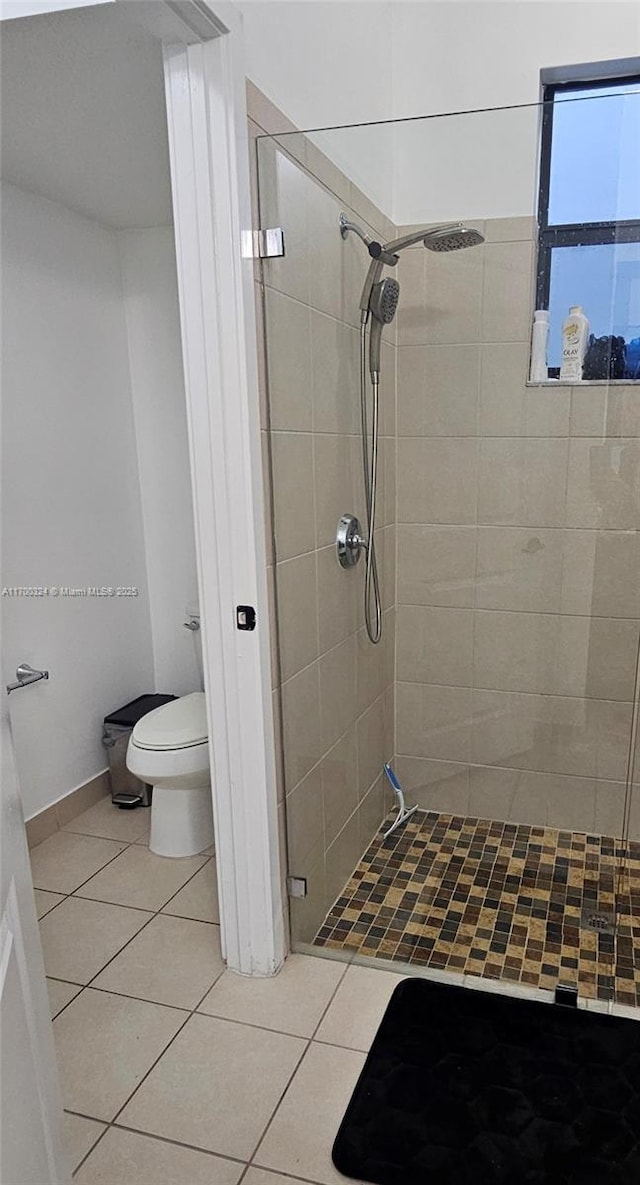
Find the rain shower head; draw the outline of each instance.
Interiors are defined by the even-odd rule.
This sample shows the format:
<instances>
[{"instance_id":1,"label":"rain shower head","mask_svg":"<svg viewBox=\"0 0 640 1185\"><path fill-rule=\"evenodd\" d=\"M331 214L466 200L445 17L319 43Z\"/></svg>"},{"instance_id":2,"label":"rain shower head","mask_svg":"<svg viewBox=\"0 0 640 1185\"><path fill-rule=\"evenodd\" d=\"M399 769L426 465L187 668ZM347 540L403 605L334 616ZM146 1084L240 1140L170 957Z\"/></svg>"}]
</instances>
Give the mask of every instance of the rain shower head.
<instances>
[{"instance_id":1,"label":"rain shower head","mask_svg":"<svg viewBox=\"0 0 640 1185\"><path fill-rule=\"evenodd\" d=\"M435 252L451 252L479 245L484 242L484 236L475 229L459 224L452 227L437 228L424 236L423 243L424 247Z\"/></svg>"}]
</instances>

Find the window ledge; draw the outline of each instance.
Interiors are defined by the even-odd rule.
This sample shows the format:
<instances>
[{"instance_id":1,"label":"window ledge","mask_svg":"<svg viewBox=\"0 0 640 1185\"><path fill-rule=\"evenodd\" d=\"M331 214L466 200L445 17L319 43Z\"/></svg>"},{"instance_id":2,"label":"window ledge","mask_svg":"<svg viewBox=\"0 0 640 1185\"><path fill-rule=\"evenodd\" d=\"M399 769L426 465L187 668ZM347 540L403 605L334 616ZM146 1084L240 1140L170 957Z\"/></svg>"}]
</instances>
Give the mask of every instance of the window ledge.
<instances>
[{"instance_id":1,"label":"window ledge","mask_svg":"<svg viewBox=\"0 0 640 1185\"><path fill-rule=\"evenodd\" d=\"M566 388L621 387L626 387L631 386L640 387L640 379L594 380L584 380L562 381L558 379L547 379L549 380L537 381L526 380L526 387L543 387L547 388L556 387Z\"/></svg>"}]
</instances>

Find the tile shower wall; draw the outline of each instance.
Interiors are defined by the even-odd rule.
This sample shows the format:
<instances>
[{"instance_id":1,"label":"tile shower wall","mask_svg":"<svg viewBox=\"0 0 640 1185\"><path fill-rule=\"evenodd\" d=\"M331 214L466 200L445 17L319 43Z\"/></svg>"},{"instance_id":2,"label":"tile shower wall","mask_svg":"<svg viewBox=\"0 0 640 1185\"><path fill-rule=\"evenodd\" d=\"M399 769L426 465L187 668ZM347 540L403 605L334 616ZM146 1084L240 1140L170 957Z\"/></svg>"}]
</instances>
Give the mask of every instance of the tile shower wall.
<instances>
[{"instance_id":1,"label":"tile shower wall","mask_svg":"<svg viewBox=\"0 0 640 1185\"><path fill-rule=\"evenodd\" d=\"M260 143L260 226L281 225L285 231L286 257L263 262L268 392L263 373L263 429L265 466L269 474L273 537L269 558L269 582L273 604L273 684L278 713L281 705L283 746L280 794L286 804L290 873L307 878L308 896L292 902L293 939L310 940L381 822L388 804L381 776L382 763L393 754L394 699L395 509L395 326L383 344L383 388L377 542L384 612L384 641L374 648L362 629L363 563L348 572L337 566L335 531L341 514L351 511L365 522L359 428L359 298L369 258L358 238L340 239L338 216L344 209L377 237L388 238L394 229L304 136ZM257 280L257 306L260 319L262 291Z\"/></svg>"},{"instance_id":2,"label":"tile shower wall","mask_svg":"<svg viewBox=\"0 0 640 1185\"><path fill-rule=\"evenodd\" d=\"M609 834L620 833L640 609L640 395L637 387L526 387L534 262L533 226L529 219L500 219L476 224L487 236L483 248L439 256L418 248L408 251L397 268L403 292L398 315L397 666L397 760L400 775L422 807L480 817ZM631 819L634 836L640 836L640 818Z\"/></svg>"}]
</instances>

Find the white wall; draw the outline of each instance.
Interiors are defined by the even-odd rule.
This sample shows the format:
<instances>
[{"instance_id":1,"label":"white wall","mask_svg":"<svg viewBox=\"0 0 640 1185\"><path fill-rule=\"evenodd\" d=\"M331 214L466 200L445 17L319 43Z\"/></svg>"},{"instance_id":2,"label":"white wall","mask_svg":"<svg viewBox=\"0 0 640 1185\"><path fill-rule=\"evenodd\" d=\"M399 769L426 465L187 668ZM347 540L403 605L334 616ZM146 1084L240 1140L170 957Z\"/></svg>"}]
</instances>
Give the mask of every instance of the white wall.
<instances>
[{"instance_id":1,"label":"white wall","mask_svg":"<svg viewBox=\"0 0 640 1185\"><path fill-rule=\"evenodd\" d=\"M3 373L3 586L138 586L138 598L4 598L4 680L11 679L20 660L51 669L50 681L11 695L10 704L25 813L29 817L95 775L107 764L100 740L103 715L153 686L153 665L146 569L119 258L115 233L40 197L2 185Z\"/></svg>"},{"instance_id":2,"label":"white wall","mask_svg":"<svg viewBox=\"0 0 640 1185\"><path fill-rule=\"evenodd\" d=\"M595 3L549 0L393 0L388 4L349 2L280 3L269 0L242 0L249 76L301 129L371 120L392 119L539 101L539 70L546 66L628 57L640 53L640 5L606 0ZM388 128L324 136L321 146L377 203L386 201L385 178L392 176L393 200L384 210L398 224L460 216L492 217L532 213L537 147L537 115L531 114L474 116L395 132L395 147Z\"/></svg>"},{"instance_id":3,"label":"white wall","mask_svg":"<svg viewBox=\"0 0 640 1185\"><path fill-rule=\"evenodd\" d=\"M391 3L380 0L307 0L235 0L244 21L246 74L300 130L389 119L392 113L392 34ZM377 168L374 163L378 140L373 143L365 130L344 142L333 138L329 151L320 138L317 144L331 155L337 165L382 209L391 206L391 171L385 167Z\"/></svg>"},{"instance_id":4,"label":"white wall","mask_svg":"<svg viewBox=\"0 0 640 1185\"><path fill-rule=\"evenodd\" d=\"M151 621L155 690L183 694L202 686L192 633L182 627L186 606L197 601L196 565L174 241L172 227L123 231L117 236L122 270L138 462Z\"/></svg>"}]
</instances>

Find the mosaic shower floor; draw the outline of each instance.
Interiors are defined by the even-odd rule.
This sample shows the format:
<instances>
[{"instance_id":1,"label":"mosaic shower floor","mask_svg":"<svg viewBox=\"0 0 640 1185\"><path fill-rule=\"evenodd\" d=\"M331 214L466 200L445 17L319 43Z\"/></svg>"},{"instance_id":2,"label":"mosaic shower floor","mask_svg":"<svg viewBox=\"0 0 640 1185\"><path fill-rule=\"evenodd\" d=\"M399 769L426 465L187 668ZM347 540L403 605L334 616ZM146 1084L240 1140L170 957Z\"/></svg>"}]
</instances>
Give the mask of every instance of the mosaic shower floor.
<instances>
[{"instance_id":1,"label":"mosaic shower floor","mask_svg":"<svg viewBox=\"0 0 640 1185\"><path fill-rule=\"evenodd\" d=\"M640 845L601 836L418 811L405 826L386 840L383 835L395 815L389 814L313 940L315 945L442 970L512 981L537 988L554 989L558 983L577 985L580 995L640 1007ZM617 933L598 931L583 923L584 915L613 913L617 906Z\"/></svg>"}]
</instances>

